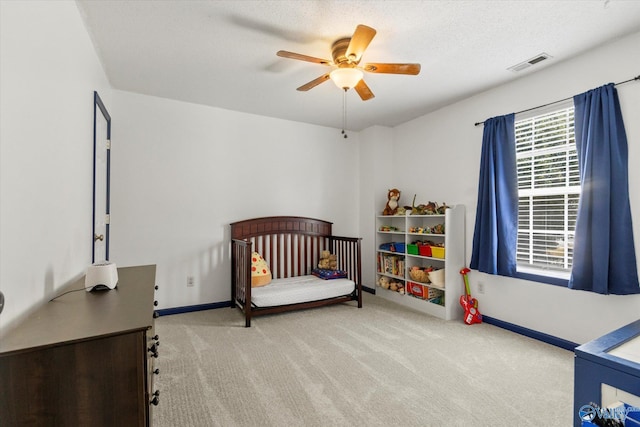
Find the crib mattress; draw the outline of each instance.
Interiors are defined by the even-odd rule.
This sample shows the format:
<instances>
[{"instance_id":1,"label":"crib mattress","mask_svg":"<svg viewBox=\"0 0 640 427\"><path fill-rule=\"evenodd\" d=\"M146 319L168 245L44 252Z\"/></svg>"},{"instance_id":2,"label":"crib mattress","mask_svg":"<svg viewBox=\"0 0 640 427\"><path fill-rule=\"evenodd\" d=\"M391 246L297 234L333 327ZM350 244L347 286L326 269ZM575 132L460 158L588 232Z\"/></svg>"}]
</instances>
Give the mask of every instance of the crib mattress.
<instances>
[{"instance_id":1,"label":"crib mattress","mask_svg":"<svg viewBox=\"0 0 640 427\"><path fill-rule=\"evenodd\" d=\"M267 307L285 305L326 299L350 294L355 290L355 285L354 281L344 278L340 279L324 280L312 275L295 277L276 279L266 286L252 288L251 292L252 296L251 299L253 304L258 307Z\"/></svg>"}]
</instances>

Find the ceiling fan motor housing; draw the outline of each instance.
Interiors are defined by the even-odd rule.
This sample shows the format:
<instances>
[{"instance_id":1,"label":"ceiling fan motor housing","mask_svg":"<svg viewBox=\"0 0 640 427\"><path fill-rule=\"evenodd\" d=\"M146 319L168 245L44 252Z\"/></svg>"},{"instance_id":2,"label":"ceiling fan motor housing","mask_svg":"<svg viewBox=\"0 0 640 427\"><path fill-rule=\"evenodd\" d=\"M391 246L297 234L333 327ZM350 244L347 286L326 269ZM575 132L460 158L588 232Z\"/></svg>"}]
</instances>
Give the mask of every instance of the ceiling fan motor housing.
<instances>
[{"instance_id":1,"label":"ceiling fan motor housing","mask_svg":"<svg viewBox=\"0 0 640 427\"><path fill-rule=\"evenodd\" d=\"M338 67L351 66L355 67L359 62L359 59L357 62L355 57L350 59L346 56L346 52L352 38L342 38L334 42L332 46L332 56L334 64L338 66Z\"/></svg>"}]
</instances>

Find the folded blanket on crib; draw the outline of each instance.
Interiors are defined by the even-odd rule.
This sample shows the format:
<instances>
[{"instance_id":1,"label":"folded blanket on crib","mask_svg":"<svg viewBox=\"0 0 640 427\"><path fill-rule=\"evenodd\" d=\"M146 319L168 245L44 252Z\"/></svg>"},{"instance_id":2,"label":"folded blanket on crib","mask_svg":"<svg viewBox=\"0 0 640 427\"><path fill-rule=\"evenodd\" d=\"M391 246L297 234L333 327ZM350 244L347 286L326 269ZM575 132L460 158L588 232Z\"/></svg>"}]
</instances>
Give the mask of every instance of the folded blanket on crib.
<instances>
[{"instance_id":1,"label":"folded blanket on crib","mask_svg":"<svg viewBox=\"0 0 640 427\"><path fill-rule=\"evenodd\" d=\"M342 270L319 269L317 268L312 270L312 274L315 276L326 280L330 279L347 278L347 272Z\"/></svg>"}]
</instances>

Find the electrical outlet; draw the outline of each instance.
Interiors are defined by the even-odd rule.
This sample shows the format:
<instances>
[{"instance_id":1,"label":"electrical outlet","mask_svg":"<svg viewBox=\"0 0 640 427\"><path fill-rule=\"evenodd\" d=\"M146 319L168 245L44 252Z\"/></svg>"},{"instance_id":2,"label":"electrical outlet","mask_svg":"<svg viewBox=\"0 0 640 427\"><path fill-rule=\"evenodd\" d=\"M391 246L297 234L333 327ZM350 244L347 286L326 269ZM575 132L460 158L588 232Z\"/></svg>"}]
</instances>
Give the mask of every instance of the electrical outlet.
<instances>
[{"instance_id":1,"label":"electrical outlet","mask_svg":"<svg viewBox=\"0 0 640 427\"><path fill-rule=\"evenodd\" d=\"M484 294L485 290L484 285L484 283L480 283L482 282L478 283L478 293L480 294Z\"/></svg>"},{"instance_id":2,"label":"electrical outlet","mask_svg":"<svg viewBox=\"0 0 640 427\"><path fill-rule=\"evenodd\" d=\"M194 276L187 276L187 287L193 287L195 284L195 280Z\"/></svg>"}]
</instances>

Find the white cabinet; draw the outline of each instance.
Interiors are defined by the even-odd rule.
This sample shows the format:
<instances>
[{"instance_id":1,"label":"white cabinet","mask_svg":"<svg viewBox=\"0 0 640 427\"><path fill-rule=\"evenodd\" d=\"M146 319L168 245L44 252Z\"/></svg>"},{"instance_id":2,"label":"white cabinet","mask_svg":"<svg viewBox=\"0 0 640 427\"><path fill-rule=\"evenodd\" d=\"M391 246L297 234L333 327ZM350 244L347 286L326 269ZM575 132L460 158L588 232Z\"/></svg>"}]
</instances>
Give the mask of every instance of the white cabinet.
<instances>
[{"instance_id":1,"label":"white cabinet","mask_svg":"<svg viewBox=\"0 0 640 427\"><path fill-rule=\"evenodd\" d=\"M462 204L447 208L443 214L432 215L376 216L376 294L382 297L412 308L447 320L462 319L463 311L459 303L459 298L464 292L464 283L460 271L465 266L465 208ZM430 278L444 277L439 282L431 281L425 273L411 273L412 269L425 272L431 268L434 272ZM380 287L381 279L392 284L387 288Z\"/></svg>"}]
</instances>

